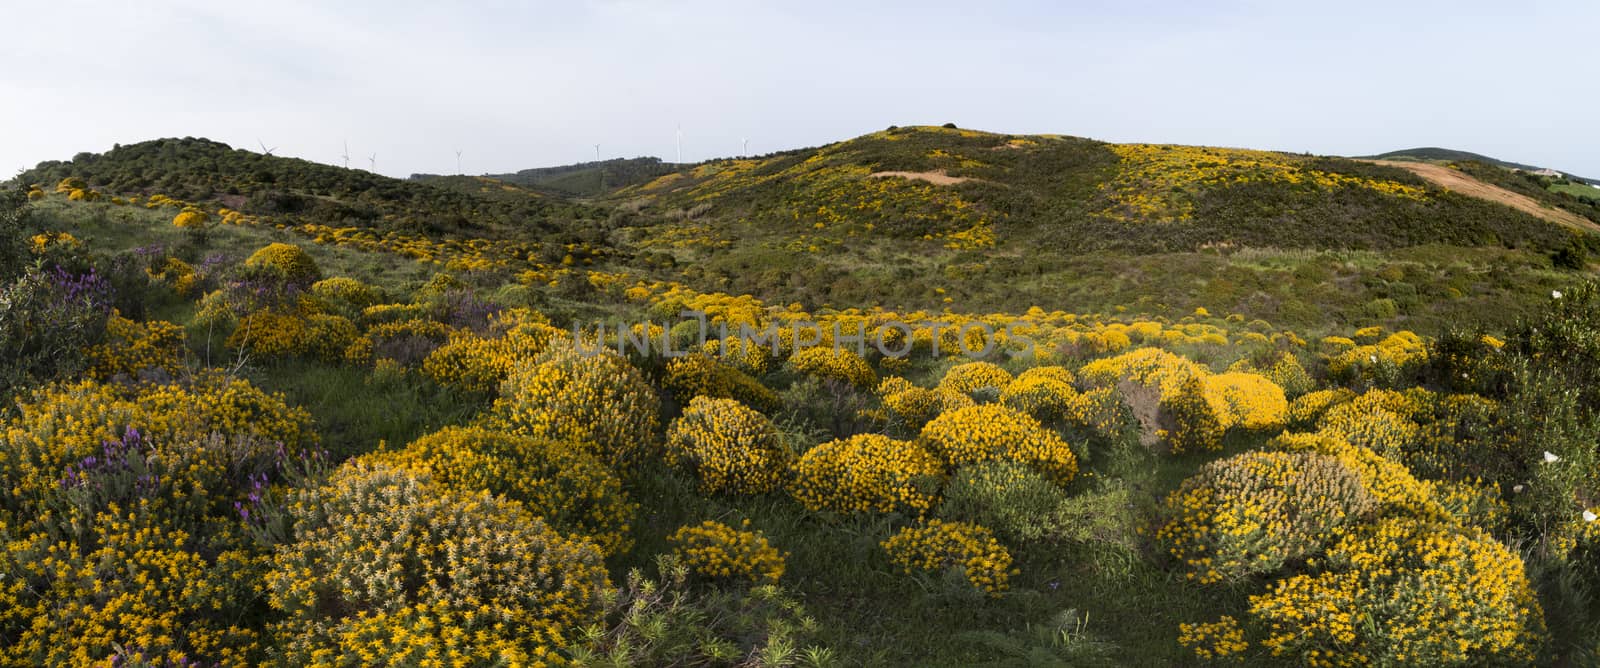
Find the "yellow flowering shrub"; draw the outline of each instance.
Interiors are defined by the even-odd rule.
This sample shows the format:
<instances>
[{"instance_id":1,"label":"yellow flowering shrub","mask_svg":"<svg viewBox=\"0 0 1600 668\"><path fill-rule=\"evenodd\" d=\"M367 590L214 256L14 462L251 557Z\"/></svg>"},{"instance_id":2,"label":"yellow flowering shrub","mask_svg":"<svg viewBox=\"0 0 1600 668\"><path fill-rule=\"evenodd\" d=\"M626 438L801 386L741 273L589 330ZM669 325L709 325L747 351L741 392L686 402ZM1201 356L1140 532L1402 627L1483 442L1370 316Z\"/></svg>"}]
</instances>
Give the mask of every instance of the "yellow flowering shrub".
<instances>
[{"instance_id":1,"label":"yellow flowering shrub","mask_svg":"<svg viewBox=\"0 0 1600 668\"><path fill-rule=\"evenodd\" d=\"M1334 406L1357 397L1354 391L1342 387L1311 392L1300 396L1290 403L1288 411L1288 425L1296 427L1308 427L1315 424L1327 410Z\"/></svg>"},{"instance_id":2,"label":"yellow flowering shrub","mask_svg":"<svg viewBox=\"0 0 1600 668\"><path fill-rule=\"evenodd\" d=\"M973 587L991 596L997 597L1009 588L1009 578L1013 573L1011 556L987 528L963 522L946 522L934 519L922 525L902 529L882 544L892 563L908 574L918 571L937 572L952 568L960 569Z\"/></svg>"},{"instance_id":3,"label":"yellow flowering shrub","mask_svg":"<svg viewBox=\"0 0 1600 668\"><path fill-rule=\"evenodd\" d=\"M749 530L749 520L743 521L741 530L719 522L708 520L698 525L680 527L667 539L674 547L673 553L681 564L700 576L715 580L738 580L758 584L776 584L784 573L786 557L770 544L761 532Z\"/></svg>"},{"instance_id":4,"label":"yellow flowering shrub","mask_svg":"<svg viewBox=\"0 0 1600 668\"><path fill-rule=\"evenodd\" d=\"M301 352L308 339L306 320L298 313L271 309L254 312L242 318L227 340L227 345L231 348L249 351L253 354L268 358L296 356Z\"/></svg>"},{"instance_id":5,"label":"yellow flowering shrub","mask_svg":"<svg viewBox=\"0 0 1600 668\"><path fill-rule=\"evenodd\" d=\"M997 394L1008 386L1013 380L1012 374L992 363L979 361L956 365L947 370L937 388L942 391L970 395L981 390L990 390Z\"/></svg>"},{"instance_id":6,"label":"yellow flowering shrub","mask_svg":"<svg viewBox=\"0 0 1600 668\"><path fill-rule=\"evenodd\" d=\"M151 280L164 284L172 288L174 292L180 296L189 297L193 295L199 285L199 279L193 266L175 257L167 257L158 267L146 268L146 274Z\"/></svg>"},{"instance_id":7,"label":"yellow flowering shrub","mask_svg":"<svg viewBox=\"0 0 1600 668\"><path fill-rule=\"evenodd\" d=\"M943 414L928 423L922 430L919 441L952 468L966 464L998 460L1013 461L1025 464L1058 483L1064 483L1073 479L1078 467L1076 457L1065 441L1027 414L996 404L969 406Z\"/></svg>"},{"instance_id":8,"label":"yellow flowering shrub","mask_svg":"<svg viewBox=\"0 0 1600 668\"><path fill-rule=\"evenodd\" d=\"M267 309L252 313L241 319L226 341L229 347L245 350L263 358L293 357L297 356L308 357L330 363L337 363L345 359L347 350L360 338L356 326L342 316L277 309Z\"/></svg>"},{"instance_id":9,"label":"yellow flowering shrub","mask_svg":"<svg viewBox=\"0 0 1600 668\"><path fill-rule=\"evenodd\" d=\"M271 630L283 665L383 665L439 663L552 665L552 652L581 626L600 621L604 594L610 587L600 553L591 543L564 538L517 504L484 494L454 492L432 483L425 474L357 461L337 469L323 487L296 492L288 509L294 519L293 539L277 548L264 586L268 602L284 616Z\"/></svg>"},{"instance_id":10,"label":"yellow flowering shrub","mask_svg":"<svg viewBox=\"0 0 1600 668\"><path fill-rule=\"evenodd\" d=\"M585 537L595 542L606 555L621 554L632 546L630 526L638 507L624 494L620 478L593 454L570 443L518 436L476 427L449 427L417 439L401 450L370 455L373 460L428 475L435 483L463 493L486 491L521 503L531 515L539 517L564 535Z\"/></svg>"},{"instance_id":11,"label":"yellow flowering shrub","mask_svg":"<svg viewBox=\"0 0 1600 668\"><path fill-rule=\"evenodd\" d=\"M106 322L106 340L85 352L89 367L86 375L105 381L119 375L134 379L150 375L172 378L184 371L184 356L186 348L186 333L180 326L164 321L135 322L113 312Z\"/></svg>"},{"instance_id":12,"label":"yellow flowering shrub","mask_svg":"<svg viewBox=\"0 0 1600 668\"><path fill-rule=\"evenodd\" d=\"M1310 452L1249 452L1206 464L1165 499L1166 521L1156 535L1170 556L1182 564L1189 579L1205 584L1276 572L1289 563L1314 556L1345 529L1369 516L1378 506L1362 485L1362 479L1334 458Z\"/></svg>"},{"instance_id":13,"label":"yellow flowering shrub","mask_svg":"<svg viewBox=\"0 0 1600 668\"><path fill-rule=\"evenodd\" d=\"M1315 452L1336 458L1361 478L1363 486L1381 507L1383 513L1428 518L1440 518L1447 514L1434 498L1435 490L1433 485L1417 479L1406 467L1367 448L1354 445L1328 432L1312 433L1284 433L1266 444L1269 449L1291 452Z\"/></svg>"},{"instance_id":14,"label":"yellow flowering shrub","mask_svg":"<svg viewBox=\"0 0 1600 668\"><path fill-rule=\"evenodd\" d=\"M46 231L29 237L29 250L36 255L44 255L58 250L63 251L72 251L82 248L83 242L70 233L62 231Z\"/></svg>"},{"instance_id":15,"label":"yellow flowering shrub","mask_svg":"<svg viewBox=\"0 0 1600 668\"><path fill-rule=\"evenodd\" d=\"M775 352L769 347L757 344L740 336L730 336L724 339L707 341L702 347L702 352L753 376L760 377L772 371Z\"/></svg>"},{"instance_id":16,"label":"yellow flowering shrub","mask_svg":"<svg viewBox=\"0 0 1600 668\"><path fill-rule=\"evenodd\" d=\"M1206 379L1201 376L1188 376L1179 381L1170 392L1164 391L1160 397L1158 419L1161 426L1156 435L1168 445L1173 453L1212 451L1220 449L1223 434L1227 427L1218 413L1218 405L1206 391Z\"/></svg>"},{"instance_id":17,"label":"yellow flowering shrub","mask_svg":"<svg viewBox=\"0 0 1600 668\"><path fill-rule=\"evenodd\" d=\"M422 363L428 355L461 333L450 325L425 318L414 317L374 322L365 328L364 336L372 341L373 357L394 360L404 366L410 367Z\"/></svg>"},{"instance_id":18,"label":"yellow flowering shrub","mask_svg":"<svg viewBox=\"0 0 1600 668\"><path fill-rule=\"evenodd\" d=\"M1083 366L1079 372L1080 378L1092 387L1115 387L1121 385L1144 388L1154 393L1158 408L1157 419L1160 426L1155 436L1174 453L1192 452L1218 449L1230 415L1219 415L1219 409L1231 406L1220 394L1207 392L1208 369L1179 356L1157 348L1142 348L1118 356L1097 360Z\"/></svg>"},{"instance_id":19,"label":"yellow flowering shrub","mask_svg":"<svg viewBox=\"0 0 1600 668\"><path fill-rule=\"evenodd\" d=\"M518 363L535 358L549 348L552 342L569 340L570 336L565 332L543 324L527 323L512 326L497 337L485 338L469 333L456 333L448 342L429 353L422 363L422 371L440 385L466 393L478 395L492 394L511 373Z\"/></svg>"},{"instance_id":20,"label":"yellow flowering shrub","mask_svg":"<svg viewBox=\"0 0 1600 668\"><path fill-rule=\"evenodd\" d=\"M1298 356L1290 352L1283 352L1278 356L1270 367L1261 373L1284 390L1286 397L1298 397L1312 391L1315 386L1315 381L1301 363Z\"/></svg>"},{"instance_id":21,"label":"yellow flowering shrub","mask_svg":"<svg viewBox=\"0 0 1600 668\"><path fill-rule=\"evenodd\" d=\"M1293 576L1274 583L1269 591L1250 598L1250 614L1268 631L1260 643L1274 655L1317 666L1400 665L1525 665L1532 661L1544 630L1540 607L1517 555L1481 531L1401 518L1384 520L1344 535L1328 551L1317 572Z\"/></svg>"},{"instance_id":22,"label":"yellow flowering shrub","mask_svg":"<svg viewBox=\"0 0 1600 668\"><path fill-rule=\"evenodd\" d=\"M312 295L328 304L347 316L352 317L379 303L381 296L376 288L353 278L345 277L331 277L311 283L310 290Z\"/></svg>"},{"instance_id":23,"label":"yellow flowering shrub","mask_svg":"<svg viewBox=\"0 0 1600 668\"><path fill-rule=\"evenodd\" d=\"M1385 367L1393 369L1407 369L1426 360L1428 352L1427 342L1411 331L1400 331L1372 344L1354 346L1330 356L1328 360L1329 373L1335 378L1346 379L1361 377L1370 380Z\"/></svg>"},{"instance_id":24,"label":"yellow flowering shrub","mask_svg":"<svg viewBox=\"0 0 1600 668\"><path fill-rule=\"evenodd\" d=\"M876 374L863 358L852 351L841 348L823 347L812 347L796 351L789 359L789 364L796 372L817 377L824 380L833 380L861 389L872 389L878 382Z\"/></svg>"},{"instance_id":25,"label":"yellow flowering shrub","mask_svg":"<svg viewBox=\"0 0 1600 668\"><path fill-rule=\"evenodd\" d=\"M1100 359L1089 363L1080 368L1078 375L1088 385L1097 387L1112 386L1125 378L1142 385L1157 388L1164 397L1178 390L1188 378L1208 376L1208 371L1201 366L1182 357L1158 348L1142 348L1118 356Z\"/></svg>"},{"instance_id":26,"label":"yellow flowering shrub","mask_svg":"<svg viewBox=\"0 0 1600 668\"><path fill-rule=\"evenodd\" d=\"M885 408L902 424L911 429L918 430L941 411L942 403L941 394L935 390L918 387L901 377L893 376L882 379L876 390Z\"/></svg>"},{"instance_id":27,"label":"yellow flowering shrub","mask_svg":"<svg viewBox=\"0 0 1600 668\"><path fill-rule=\"evenodd\" d=\"M211 216L205 211L197 207L190 206L183 208L181 212L174 217L172 224L179 228L192 230L205 228L211 222Z\"/></svg>"},{"instance_id":28,"label":"yellow flowering shrub","mask_svg":"<svg viewBox=\"0 0 1600 668\"><path fill-rule=\"evenodd\" d=\"M0 444L7 453L0 457L0 477L9 483L0 487L0 500L12 495L22 499L39 499L40 491L58 485L60 472L72 463L97 453L105 442L115 441L128 425L153 438L169 440L194 440L215 432L226 437L249 436L283 443L292 450L315 442L308 412L287 406L281 396L263 392L246 381L204 376L187 385L116 385L85 381L39 387L17 398L15 416L0 425Z\"/></svg>"},{"instance_id":29,"label":"yellow flowering shrub","mask_svg":"<svg viewBox=\"0 0 1600 668\"><path fill-rule=\"evenodd\" d=\"M695 475L703 493L762 494L778 488L783 482L793 456L782 435L767 417L734 399L695 397L680 416L667 428L665 458L667 464Z\"/></svg>"},{"instance_id":30,"label":"yellow flowering shrub","mask_svg":"<svg viewBox=\"0 0 1600 668\"><path fill-rule=\"evenodd\" d=\"M1205 393L1224 430L1235 426L1252 431L1263 431L1281 428L1286 423L1288 404L1283 389L1264 376L1255 374L1234 372L1206 376L1205 381Z\"/></svg>"},{"instance_id":31,"label":"yellow flowering shrub","mask_svg":"<svg viewBox=\"0 0 1600 668\"><path fill-rule=\"evenodd\" d=\"M1113 388L1106 387L1076 394L1066 407L1063 418L1070 423L1090 430L1102 438L1113 439L1118 437L1130 420L1128 409L1119 392Z\"/></svg>"},{"instance_id":32,"label":"yellow flowering shrub","mask_svg":"<svg viewBox=\"0 0 1600 668\"><path fill-rule=\"evenodd\" d=\"M421 304L377 304L363 309L357 321L367 328L377 324L414 320L426 320L428 308Z\"/></svg>"},{"instance_id":33,"label":"yellow flowering shrub","mask_svg":"<svg viewBox=\"0 0 1600 668\"><path fill-rule=\"evenodd\" d=\"M1410 417L1416 406L1403 394L1385 390L1372 390L1350 400L1331 407L1317 423L1319 430L1356 446L1367 448L1400 462L1402 453L1408 451L1422 436L1421 427Z\"/></svg>"},{"instance_id":34,"label":"yellow flowering shrub","mask_svg":"<svg viewBox=\"0 0 1600 668\"><path fill-rule=\"evenodd\" d=\"M734 367L719 362L710 356L702 353L692 353L681 357L673 358L666 367L662 385L682 402L698 397L735 399L758 410L770 413L782 407L778 395L754 378Z\"/></svg>"},{"instance_id":35,"label":"yellow flowering shrub","mask_svg":"<svg viewBox=\"0 0 1600 668\"><path fill-rule=\"evenodd\" d=\"M1072 376L1062 367L1037 367L1018 375L1016 379L1004 388L999 397L1001 403L1012 408L1028 414L1043 422L1050 423L1064 419L1071 413L1073 404L1078 398L1078 393L1069 380L1063 380ZM1047 369L1058 369L1061 373L1032 373Z\"/></svg>"},{"instance_id":36,"label":"yellow flowering shrub","mask_svg":"<svg viewBox=\"0 0 1600 668\"><path fill-rule=\"evenodd\" d=\"M314 260L299 246L282 243L272 243L256 251L246 259L245 266L269 271L288 283L310 286L319 279L321 273Z\"/></svg>"},{"instance_id":37,"label":"yellow flowering shrub","mask_svg":"<svg viewBox=\"0 0 1600 668\"><path fill-rule=\"evenodd\" d=\"M941 462L917 443L894 440L880 434L858 434L847 438L823 443L804 453L795 464L790 493L805 507L814 511L827 511L842 514L904 512L920 514L931 508L944 473Z\"/></svg>"},{"instance_id":38,"label":"yellow flowering shrub","mask_svg":"<svg viewBox=\"0 0 1600 668\"><path fill-rule=\"evenodd\" d=\"M558 346L544 352L531 363L519 366L505 382L486 419L490 426L526 435L586 443L612 466L630 467L655 450L659 403L652 388L626 359L609 350L585 354L569 346Z\"/></svg>"}]
</instances>

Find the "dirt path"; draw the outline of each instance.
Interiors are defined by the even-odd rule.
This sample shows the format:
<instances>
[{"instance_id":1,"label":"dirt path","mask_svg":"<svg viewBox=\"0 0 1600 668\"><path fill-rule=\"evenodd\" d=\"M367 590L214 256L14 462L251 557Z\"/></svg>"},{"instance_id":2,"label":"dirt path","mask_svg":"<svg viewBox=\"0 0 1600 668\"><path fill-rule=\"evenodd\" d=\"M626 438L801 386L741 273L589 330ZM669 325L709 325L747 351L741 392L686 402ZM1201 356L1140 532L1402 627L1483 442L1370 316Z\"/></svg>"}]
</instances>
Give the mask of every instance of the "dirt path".
<instances>
[{"instance_id":1,"label":"dirt path","mask_svg":"<svg viewBox=\"0 0 1600 668\"><path fill-rule=\"evenodd\" d=\"M1557 224L1591 232L1600 232L1600 226L1592 221L1565 210L1545 206L1529 197L1478 180L1462 172L1437 164L1405 161L1367 160L1372 163L1405 169L1441 187L1465 195L1503 204Z\"/></svg>"},{"instance_id":2,"label":"dirt path","mask_svg":"<svg viewBox=\"0 0 1600 668\"><path fill-rule=\"evenodd\" d=\"M925 181L939 185L952 185L970 180L968 177L949 176L943 169L938 171L924 172L890 171L875 172L869 175L870 178L898 177Z\"/></svg>"}]
</instances>

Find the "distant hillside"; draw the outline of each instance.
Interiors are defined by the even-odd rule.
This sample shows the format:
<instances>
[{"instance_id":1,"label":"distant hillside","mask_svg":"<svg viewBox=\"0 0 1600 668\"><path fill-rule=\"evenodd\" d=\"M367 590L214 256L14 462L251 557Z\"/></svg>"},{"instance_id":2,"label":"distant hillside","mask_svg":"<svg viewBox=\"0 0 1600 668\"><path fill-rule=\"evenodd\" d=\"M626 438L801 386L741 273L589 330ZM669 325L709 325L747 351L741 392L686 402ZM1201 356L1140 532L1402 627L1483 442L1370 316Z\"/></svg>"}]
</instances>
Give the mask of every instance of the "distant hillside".
<instances>
[{"instance_id":1,"label":"distant hillside","mask_svg":"<svg viewBox=\"0 0 1600 668\"><path fill-rule=\"evenodd\" d=\"M1395 151L1372 156L1361 156L1366 159L1407 160L1449 162L1473 161L1504 168L1528 171L1537 171L1545 168L1536 166L1506 161L1472 152L1434 147L1420 147ZM1577 176L1558 169L1571 179L1593 184L1600 184L1600 179L1593 179Z\"/></svg>"},{"instance_id":2,"label":"distant hillside","mask_svg":"<svg viewBox=\"0 0 1600 668\"><path fill-rule=\"evenodd\" d=\"M569 242L598 240L597 233L581 221L603 218L605 213L598 209L546 197L480 197L461 191L293 158L265 155L205 139L171 138L118 146L104 154L80 153L69 161L47 161L17 176L17 182L48 186L70 176L84 179L92 188L115 194L161 194L187 201L214 202L246 214L280 216L299 222L438 236L550 236Z\"/></svg>"},{"instance_id":3,"label":"distant hillside","mask_svg":"<svg viewBox=\"0 0 1600 668\"><path fill-rule=\"evenodd\" d=\"M538 191L567 197L592 197L608 193L624 187L648 181L659 176L673 172L677 167L652 156L628 159L618 159L542 168L526 169L510 174L485 175L489 178ZM417 180L427 180L440 177L418 174L410 178Z\"/></svg>"},{"instance_id":4,"label":"distant hillside","mask_svg":"<svg viewBox=\"0 0 1600 668\"><path fill-rule=\"evenodd\" d=\"M872 242L891 240L943 250L1024 248L1075 253L1094 250L1166 253L1219 245L1312 248L1389 248L1431 243L1546 247L1564 245L1569 234L1530 215L1437 188L1405 170L1343 159L1234 149L1136 144L1111 144L1065 136L1017 136L944 128L897 128L826 146L762 158L712 161L618 191L614 198L645 199L658 212L708 225L723 224L723 234L766 235L801 248L858 246L855 236Z\"/></svg>"}]
</instances>

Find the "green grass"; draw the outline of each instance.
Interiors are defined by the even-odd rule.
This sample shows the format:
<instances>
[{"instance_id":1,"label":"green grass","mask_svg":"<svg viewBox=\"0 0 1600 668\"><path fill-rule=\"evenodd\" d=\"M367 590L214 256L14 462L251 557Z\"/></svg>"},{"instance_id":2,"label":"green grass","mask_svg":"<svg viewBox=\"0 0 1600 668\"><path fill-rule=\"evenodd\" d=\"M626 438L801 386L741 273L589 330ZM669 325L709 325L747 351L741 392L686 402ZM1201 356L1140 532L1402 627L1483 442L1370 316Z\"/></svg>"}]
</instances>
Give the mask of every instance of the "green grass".
<instances>
[{"instance_id":1,"label":"green grass","mask_svg":"<svg viewBox=\"0 0 1600 668\"><path fill-rule=\"evenodd\" d=\"M378 449L381 442L393 447L403 446L416 438L447 426L463 424L484 407L480 404L467 401L413 373L403 378L383 378L363 369L331 366L306 361L287 361L269 365L247 366L242 374L255 385L269 391L283 393L288 403L308 409L315 421L322 445L336 461Z\"/></svg>"},{"instance_id":2,"label":"green grass","mask_svg":"<svg viewBox=\"0 0 1600 668\"><path fill-rule=\"evenodd\" d=\"M1600 188L1585 184L1573 183L1568 183L1549 186L1549 190L1569 194L1578 197L1587 197L1593 199L1600 199Z\"/></svg>"}]
</instances>

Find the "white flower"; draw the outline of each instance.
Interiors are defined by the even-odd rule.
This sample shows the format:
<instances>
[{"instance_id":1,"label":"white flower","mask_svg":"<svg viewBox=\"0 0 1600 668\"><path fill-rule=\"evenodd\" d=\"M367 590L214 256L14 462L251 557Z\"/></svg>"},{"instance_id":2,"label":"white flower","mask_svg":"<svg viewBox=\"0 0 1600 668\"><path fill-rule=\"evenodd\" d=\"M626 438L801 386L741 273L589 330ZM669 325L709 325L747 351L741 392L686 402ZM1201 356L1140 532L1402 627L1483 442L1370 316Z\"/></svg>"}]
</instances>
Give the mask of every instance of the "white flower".
<instances>
[{"instance_id":1,"label":"white flower","mask_svg":"<svg viewBox=\"0 0 1600 668\"><path fill-rule=\"evenodd\" d=\"M1524 485L1520 484L1515 484L1513 488L1514 493L1522 493L1524 489Z\"/></svg>"},{"instance_id":2,"label":"white flower","mask_svg":"<svg viewBox=\"0 0 1600 668\"><path fill-rule=\"evenodd\" d=\"M1544 461L1547 463L1554 463L1560 461L1560 457L1546 450L1543 454Z\"/></svg>"},{"instance_id":3,"label":"white flower","mask_svg":"<svg viewBox=\"0 0 1600 668\"><path fill-rule=\"evenodd\" d=\"M1370 356L1370 362L1375 364L1378 362L1378 358L1375 354Z\"/></svg>"},{"instance_id":4,"label":"white flower","mask_svg":"<svg viewBox=\"0 0 1600 668\"><path fill-rule=\"evenodd\" d=\"M1593 522L1600 518L1597 514L1590 510L1586 510L1582 512L1582 516L1585 522Z\"/></svg>"},{"instance_id":5,"label":"white flower","mask_svg":"<svg viewBox=\"0 0 1600 668\"><path fill-rule=\"evenodd\" d=\"M1562 298L1562 293L1557 290L1553 290L1551 293L1552 298L1558 300Z\"/></svg>"}]
</instances>

